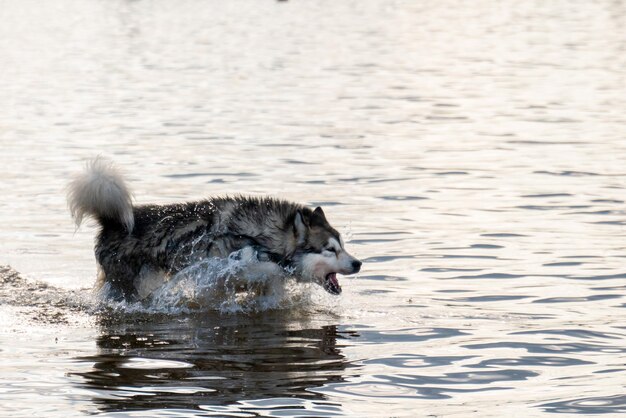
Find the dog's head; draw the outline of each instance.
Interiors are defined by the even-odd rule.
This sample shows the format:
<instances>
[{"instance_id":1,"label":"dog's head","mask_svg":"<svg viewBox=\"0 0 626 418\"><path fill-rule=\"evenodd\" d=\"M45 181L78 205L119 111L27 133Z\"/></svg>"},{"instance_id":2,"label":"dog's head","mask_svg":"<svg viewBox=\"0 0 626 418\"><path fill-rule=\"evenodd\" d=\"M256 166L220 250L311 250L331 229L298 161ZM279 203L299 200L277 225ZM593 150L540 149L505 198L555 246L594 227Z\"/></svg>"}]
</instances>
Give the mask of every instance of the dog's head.
<instances>
[{"instance_id":1,"label":"dog's head","mask_svg":"<svg viewBox=\"0 0 626 418\"><path fill-rule=\"evenodd\" d=\"M313 211L305 208L297 211L294 216L293 227L297 247L293 257L293 265L296 269L296 273L305 281L311 281L322 285L326 291L335 295L340 294L342 290L337 278L337 272L346 275L358 273L362 263L346 251L340 235L328 222L322 209L318 207Z\"/></svg>"}]
</instances>

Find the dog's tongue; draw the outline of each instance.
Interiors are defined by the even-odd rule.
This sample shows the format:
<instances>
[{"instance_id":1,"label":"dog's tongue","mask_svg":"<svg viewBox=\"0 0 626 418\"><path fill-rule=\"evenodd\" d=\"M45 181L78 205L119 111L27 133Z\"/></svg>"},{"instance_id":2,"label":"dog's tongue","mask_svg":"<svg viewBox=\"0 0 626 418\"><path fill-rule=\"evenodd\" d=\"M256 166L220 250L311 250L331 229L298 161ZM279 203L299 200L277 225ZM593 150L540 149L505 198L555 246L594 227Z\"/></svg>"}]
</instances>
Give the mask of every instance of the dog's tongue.
<instances>
[{"instance_id":1,"label":"dog's tongue","mask_svg":"<svg viewBox=\"0 0 626 418\"><path fill-rule=\"evenodd\" d=\"M329 273L325 278L324 285L324 289L328 292L332 294L337 295L341 294L342 290L341 287L338 282L336 275L336 273Z\"/></svg>"}]
</instances>

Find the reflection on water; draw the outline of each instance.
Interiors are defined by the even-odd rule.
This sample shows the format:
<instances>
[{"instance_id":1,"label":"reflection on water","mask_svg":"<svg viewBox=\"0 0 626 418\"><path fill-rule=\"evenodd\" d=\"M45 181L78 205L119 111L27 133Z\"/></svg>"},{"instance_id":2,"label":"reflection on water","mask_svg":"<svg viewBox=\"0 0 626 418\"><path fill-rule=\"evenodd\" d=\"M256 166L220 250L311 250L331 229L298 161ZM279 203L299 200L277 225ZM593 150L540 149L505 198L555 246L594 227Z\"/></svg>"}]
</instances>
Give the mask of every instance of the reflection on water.
<instances>
[{"instance_id":1,"label":"reflection on water","mask_svg":"<svg viewBox=\"0 0 626 418\"><path fill-rule=\"evenodd\" d=\"M327 411L334 409L340 410L339 405L324 401L326 397L309 389L324 385L342 382L347 368L352 367L341 351L344 342L355 336L354 332L339 329L333 325L308 328L275 314L268 314L252 317L226 317L211 314L196 318L163 318L160 322L151 317L137 323L137 318L110 325L101 325L101 335L96 339L98 354L76 359L90 365L90 370L72 374L73 385L94 392L94 402L101 411L111 411L178 408L211 410L218 412L236 412L234 405L243 413L262 407L252 402L266 399L266 408L281 409L298 408L296 403ZM297 398L297 403L293 399L269 401L276 398Z\"/></svg>"}]
</instances>

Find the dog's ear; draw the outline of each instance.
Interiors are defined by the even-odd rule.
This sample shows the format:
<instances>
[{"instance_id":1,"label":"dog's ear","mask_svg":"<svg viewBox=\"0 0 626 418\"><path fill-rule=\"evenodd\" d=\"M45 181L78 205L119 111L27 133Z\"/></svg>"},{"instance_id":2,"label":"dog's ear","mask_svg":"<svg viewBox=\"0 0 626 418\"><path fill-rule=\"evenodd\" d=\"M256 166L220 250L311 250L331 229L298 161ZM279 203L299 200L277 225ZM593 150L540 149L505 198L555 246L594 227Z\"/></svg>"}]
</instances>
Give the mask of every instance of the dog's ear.
<instances>
[{"instance_id":1,"label":"dog's ear","mask_svg":"<svg viewBox=\"0 0 626 418\"><path fill-rule=\"evenodd\" d=\"M313 212L310 223L312 224L310 225L320 226L324 226L328 224L328 221L327 221L324 213L321 207L318 206Z\"/></svg>"},{"instance_id":2,"label":"dog's ear","mask_svg":"<svg viewBox=\"0 0 626 418\"><path fill-rule=\"evenodd\" d=\"M301 210L297 210L294 219L294 231L298 244L304 243L307 233L308 227L309 229L308 221L303 214Z\"/></svg>"}]
</instances>

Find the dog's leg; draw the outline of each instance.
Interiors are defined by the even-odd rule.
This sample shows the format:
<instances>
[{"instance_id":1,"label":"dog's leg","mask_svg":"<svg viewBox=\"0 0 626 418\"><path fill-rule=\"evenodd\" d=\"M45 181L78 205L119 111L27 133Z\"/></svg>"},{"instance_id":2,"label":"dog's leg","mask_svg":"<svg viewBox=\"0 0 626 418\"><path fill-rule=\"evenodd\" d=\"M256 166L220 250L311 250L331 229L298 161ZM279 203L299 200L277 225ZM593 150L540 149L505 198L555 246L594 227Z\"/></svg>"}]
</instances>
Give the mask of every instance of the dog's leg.
<instances>
[{"instance_id":1,"label":"dog's leg","mask_svg":"<svg viewBox=\"0 0 626 418\"><path fill-rule=\"evenodd\" d=\"M111 293L109 297L119 300L119 299L132 300L137 296L137 289L135 288L134 279L139 275L140 266L134 263L130 260L126 260L122 259L118 260L105 259L100 261L101 269L101 275L103 282L109 284Z\"/></svg>"},{"instance_id":2,"label":"dog's leg","mask_svg":"<svg viewBox=\"0 0 626 418\"><path fill-rule=\"evenodd\" d=\"M286 278L286 273L282 267L275 263L271 262L257 262L245 268L240 274L240 278L247 282L249 287L253 288L259 296L266 296L273 295L280 286L280 283Z\"/></svg>"},{"instance_id":3,"label":"dog's leg","mask_svg":"<svg viewBox=\"0 0 626 418\"><path fill-rule=\"evenodd\" d=\"M133 282L138 299L142 300L153 294L153 292L161 287L168 281L169 277L164 271L146 264L147 265L142 266L139 273Z\"/></svg>"}]
</instances>

